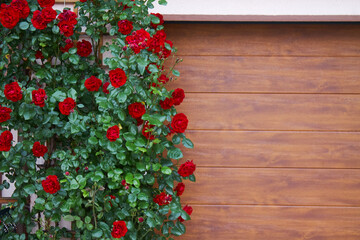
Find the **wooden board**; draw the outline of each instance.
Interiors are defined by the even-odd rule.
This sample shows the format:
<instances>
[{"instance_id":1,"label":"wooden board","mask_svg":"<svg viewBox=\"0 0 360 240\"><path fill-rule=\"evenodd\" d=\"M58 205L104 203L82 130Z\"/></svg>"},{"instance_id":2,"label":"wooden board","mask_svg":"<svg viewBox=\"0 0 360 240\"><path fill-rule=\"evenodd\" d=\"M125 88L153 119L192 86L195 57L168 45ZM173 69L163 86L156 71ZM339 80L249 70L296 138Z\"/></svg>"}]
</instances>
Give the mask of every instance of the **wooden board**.
<instances>
[{"instance_id":1,"label":"wooden board","mask_svg":"<svg viewBox=\"0 0 360 240\"><path fill-rule=\"evenodd\" d=\"M354 24L249 24L235 24L184 23L173 23L165 25L167 36L179 50L178 55L190 55L195 56L199 55L254 56L355 56L360 56L360 25Z\"/></svg>"},{"instance_id":2,"label":"wooden board","mask_svg":"<svg viewBox=\"0 0 360 240\"><path fill-rule=\"evenodd\" d=\"M238 206L199 206L195 205L191 221L186 222L187 232L183 237L177 239L185 240L208 239L237 240L301 240L356 240L360 239L360 208L347 207L349 208L333 207L328 208L320 207L300 207Z\"/></svg>"},{"instance_id":3,"label":"wooden board","mask_svg":"<svg viewBox=\"0 0 360 240\"><path fill-rule=\"evenodd\" d=\"M231 205L235 204L276 205L337 206L355 206L360 207L360 169L353 170L331 169L279 169L257 168L218 168L198 167L196 171L197 182L194 184L188 183L182 201L190 204Z\"/></svg>"},{"instance_id":4,"label":"wooden board","mask_svg":"<svg viewBox=\"0 0 360 240\"><path fill-rule=\"evenodd\" d=\"M334 130L351 131L360 131L360 95L330 95L286 94L235 94L187 93L184 102L178 107L178 112L184 112L189 118L189 129L209 129L244 130L323 130L330 131Z\"/></svg>"},{"instance_id":5,"label":"wooden board","mask_svg":"<svg viewBox=\"0 0 360 240\"><path fill-rule=\"evenodd\" d=\"M227 56L178 56L184 60L176 67L181 73L180 79L168 85L168 89L182 88L187 92L235 92L252 93L256 92L261 93L335 93L360 93L360 58L356 57L349 57L345 58L335 57L249 57Z\"/></svg>"},{"instance_id":6,"label":"wooden board","mask_svg":"<svg viewBox=\"0 0 360 240\"><path fill-rule=\"evenodd\" d=\"M197 166L228 167L266 167L275 168L279 167L294 168L360 168L359 154L360 152L360 133L328 132L280 132L272 131L264 132L234 131L212 131L192 130L187 132L187 137L194 141L195 149L190 149L182 148L184 155L184 160L192 159L196 162Z\"/></svg>"}]
</instances>

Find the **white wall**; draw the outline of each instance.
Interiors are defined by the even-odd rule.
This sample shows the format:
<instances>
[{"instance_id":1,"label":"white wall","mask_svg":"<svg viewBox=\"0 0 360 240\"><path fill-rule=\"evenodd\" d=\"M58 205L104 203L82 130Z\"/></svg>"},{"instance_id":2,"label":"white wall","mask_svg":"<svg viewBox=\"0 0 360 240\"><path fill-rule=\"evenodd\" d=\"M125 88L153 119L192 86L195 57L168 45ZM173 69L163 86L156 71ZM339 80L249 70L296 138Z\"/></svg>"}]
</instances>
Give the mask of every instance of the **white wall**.
<instances>
[{"instance_id":1,"label":"white wall","mask_svg":"<svg viewBox=\"0 0 360 240\"><path fill-rule=\"evenodd\" d=\"M167 6L161 6L157 5L151 12L158 12L163 14L210 15L360 15L360 0L168 0Z\"/></svg>"}]
</instances>

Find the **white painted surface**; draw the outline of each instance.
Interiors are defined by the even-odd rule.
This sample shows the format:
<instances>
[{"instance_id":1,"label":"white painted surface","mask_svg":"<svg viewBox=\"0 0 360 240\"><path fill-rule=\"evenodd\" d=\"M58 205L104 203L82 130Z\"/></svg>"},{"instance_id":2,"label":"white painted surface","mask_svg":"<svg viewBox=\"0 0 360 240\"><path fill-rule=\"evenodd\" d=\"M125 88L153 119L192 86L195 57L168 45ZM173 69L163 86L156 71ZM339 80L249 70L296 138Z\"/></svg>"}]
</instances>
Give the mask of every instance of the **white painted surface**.
<instances>
[{"instance_id":1,"label":"white painted surface","mask_svg":"<svg viewBox=\"0 0 360 240\"><path fill-rule=\"evenodd\" d=\"M321 15L360 15L360 0L168 0L167 6L162 6L156 5L155 9L149 10L154 13L158 12L164 14L174 14L197 15Z\"/></svg>"}]
</instances>

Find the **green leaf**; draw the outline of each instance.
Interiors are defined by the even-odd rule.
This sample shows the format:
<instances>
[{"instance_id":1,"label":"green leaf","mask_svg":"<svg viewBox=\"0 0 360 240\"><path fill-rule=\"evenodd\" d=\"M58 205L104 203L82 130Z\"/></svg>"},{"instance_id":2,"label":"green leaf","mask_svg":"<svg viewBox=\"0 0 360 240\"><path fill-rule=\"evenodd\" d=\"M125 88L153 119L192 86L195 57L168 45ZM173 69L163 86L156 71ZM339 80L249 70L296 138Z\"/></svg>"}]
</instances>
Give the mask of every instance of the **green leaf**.
<instances>
[{"instance_id":1,"label":"green leaf","mask_svg":"<svg viewBox=\"0 0 360 240\"><path fill-rule=\"evenodd\" d=\"M80 57L78 55L72 54L74 55L70 55L69 59L71 63L74 63L72 64L76 65L79 63Z\"/></svg>"},{"instance_id":2,"label":"green leaf","mask_svg":"<svg viewBox=\"0 0 360 240\"><path fill-rule=\"evenodd\" d=\"M27 30L29 27L30 26L28 22L21 22L19 25L20 29L23 30Z\"/></svg>"},{"instance_id":3,"label":"green leaf","mask_svg":"<svg viewBox=\"0 0 360 240\"><path fill-rule=\"evenodd\" d=\"M52 28L52 32L55 34L58 34L59 32L59 27L56 25L55 24Z\"/></svg>"},{"instance_id":4,"label":"green leaf","mask_svg":"<svg viewBox=\"0 0 360 240\"><path fill-rule=\"evenodd\" d=\"M56 91L56 92L52 94L52 96L55 100L60 102L64 101L65 97L66 99L66 94L64 92L60 91Z\"/></svg>"},{"instance_id":5,"label":"green leaf","mask_svg":"<svg viewBox=\"0 0 360 240\"><path fill-rule=\"evenodd\" d=\"M184 138L183 137L182 144L185 146L183 147L190 148L192 148L190 149L194 148L194 145L190 139Z\"/></svg>"},{"instance_id":6,"label":"green leaf","mask_svg":"<svg viewBox=\"0 0 360 240\"><path fill-rule=\"evenodd\" d=\"M103 234L103 231L100 229L95 229L94 231L93 229L92 236L92 237L96 238L100 238Z\"/></svg>"},{"instance_id":7,"label":"green leaf","mask_svg":"<svg viewBox=\"0 0 360 240\"><path fill-rule=\"evenodd\" d=\"M74 179L70 181L70 189L74 189L72 190L77 189L79 188L79 186L78 182Z\"/></svg>"},{"instance_id":8,"label":"green leaf","mask_svg":"<svg viewBox=\"0 0 360 240\"><path fill-rule=\"evenodd\" d=\"M77 94L76 90L72 88L67 92L68 97L73 98L75 100L76 100Z\"/></svg>"},{"instance_id":9,"label":"green leaf","mask_svg":"<svg viewBox=\"0 0 360 240\"><path fill-rule=\"evenodd\" d=\"M172 171L169 167L164 166L166 167L162 167L161 170L161 172L164 174L169 175L173 172Z\"/></svg>"},{"instance_id":10,"label":"green leaf","mask_svg":"<svg viewBox=\"0 0 360 240\"><path fill-rule=\"evenodd\" d=\"M180 72L174 69L172 72L173 75L179 77L180 76Z\"/></svg>"},{"instance_id":11,"label":"green leaf","mask_svg":"<svg viewBox=\"0 0 360 240\"><path fill-rule=\"evenodd\" d=\"M182 158L183 156L182 151L178 148L172 148L168 151L167 156L170 158L177 160Z\"/></svg>"},{"instance_id":12,"label":"green leaf","mask_svg":"<svg viewBox=\"0 0 360 240\"><path fill-rule=\"evenodd\" d=\"M196 180L195 175L193 174L189 176L189 180L193 182L197 181Z\"/></svg>"},{"instance_id":13,"label":"green leaf","mask_svg":"<svg viewBox=\"0 0 360 240\"><path fill-rule=\"evenodd\" d=\"M85 223L88 224L91 222L91 218L88 216L86 216L85 219Z\"/></svg>"},{"instance_id":14,"label":"green leaf","mask_svg":"<svg viewBox=\"0 0 360 240\"><path fill-rule=\"evenodd\" d=\"M172 140L173 144L180 144L181 139L180 136L178 136L177 134L173 136Z\"/></svg>"},{"instance_id":15,"label":"green leaf","mask_svg":"<svg viewBox=\"0 0 360 240\"><path fill-rule=\"evenodd\" d=\"M94 137L90 137L88 140L89 143L93 145L98 144L98 139L97 138L93 136Z\"/></svg>"},{"instance_id":16,"label":"green leaf","mask_svg":"<svg viewBox=\"0 0 360 240\"><path fill-rule=\"evenodd\" d=\"M29 195L30 195L34 193L35 193L36 189L34 185L32 184L29 184L25 185L23 189L25 192L26 193Z\"/></svg>"},{"instance_id":17,"label":"green leaf","mask_svg":"<svg viewBox=\"0 0 360 240\"><path fill-rule=\"evenodd\" d=\"M158 4L159 3L161 5L167 6L165 5L167 5L167 1L165 0L159 0Z\"/></svg>"}]
</instances>

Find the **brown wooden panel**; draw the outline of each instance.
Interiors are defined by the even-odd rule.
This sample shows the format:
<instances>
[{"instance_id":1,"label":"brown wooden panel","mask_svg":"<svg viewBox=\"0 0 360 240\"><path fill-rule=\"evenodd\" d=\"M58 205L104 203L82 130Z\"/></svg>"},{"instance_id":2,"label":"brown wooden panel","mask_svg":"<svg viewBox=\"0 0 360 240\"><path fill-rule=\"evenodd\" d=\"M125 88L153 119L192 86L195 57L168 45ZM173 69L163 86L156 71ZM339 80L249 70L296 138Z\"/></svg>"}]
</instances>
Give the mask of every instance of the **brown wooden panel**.
<instances>
[{"instance_id":1,"label":"brown wooden panel","mask_svg":"<svg viewBox=\"0 0 360 240\"><path fill-rule=\"evenodd\" d=\"M196 172L197 182L194 184L188 183L183 196L183 202L194 204L227 205L235 204L280 205L311 205L320 206L324 205L339 206L360 206L360 169L280 169L258 168L219 168L197 167Z\"/></svg>"},{"instance_id":2,"label":"brown wooden panel","mask_svg":"<svg viewBox=\"0 0 360 240\"><path fill-rule=\"evenodd\" d=\"M360 56L360 24L238 24L234 23L224 24L195 24L191 23L185 24L166 24L166 30L168 38L173 41L175 46L179 49L178 55L234 55L249 56L263 55L270 56L274 55L291 56Z\"/></svg>"},{"instance_id":3,"label":"brown wooden panel","mask_svg":"<svg viewBox=\"0 0 360 240\"><path fill-rule=\"evenodd\" d=\"M187 92L279 92L284 93L288 92L305 93L360 93L360 58L356 57L251 57L221 56L183 56L183 62L176 67L181 73L181 78L177 81L173 82L169 85L169 89L173 89L178 87L182 88Z\"/></svg>"},{"instance_id":4,"label":"brown wooden panel","mask_svg":"<svg viewBox=\"0 0 360 240\"><path fill-rule=\"evenodd\" d=\"M184 101L178 108L178 112L185 112L189 119L189 129L235 129L258 130L340 130L351 131L360 129L360 95L334 95L288 94L221 94L199 93L187 93Z\"/></svg>"},{"instance_id":5,"label":"brown wooden panel","mask_svg":"<svg viewBox=\"0 0 360 240\"><path fill-rule=\"evenodd\" d=\"M176 238L184 240L207 239L240 240L343 240L356 240L360 239L360 208L347 208L299 207L268 207L236 206L193 206L194 210L192 216L192 220L185 223L187 227L187 233L182 237Z\"/></svg>"},{"instance_id":6,"label":"brown wooden panel","mask_svg":"<svg viewBox=\"0 0 360 240\"><path fill-rule=\"evenodd\" d=\"M198 166L251 167L273 167L328 168L360 168L359 154L360 152L360 133L329 132L259 132L237 131L212 131L190 130L186 135L194 142L195 148L191 149L182 148L185 160L189 159L193 159Z\"/></svg>"}]
</instances>

